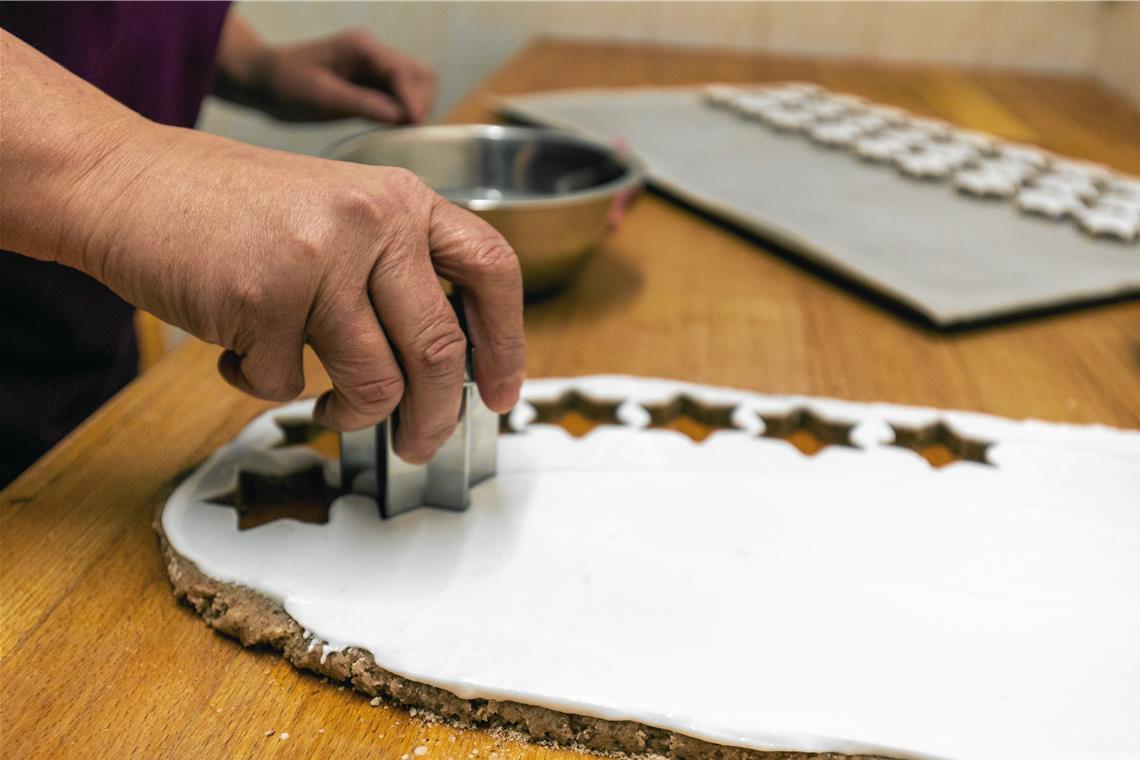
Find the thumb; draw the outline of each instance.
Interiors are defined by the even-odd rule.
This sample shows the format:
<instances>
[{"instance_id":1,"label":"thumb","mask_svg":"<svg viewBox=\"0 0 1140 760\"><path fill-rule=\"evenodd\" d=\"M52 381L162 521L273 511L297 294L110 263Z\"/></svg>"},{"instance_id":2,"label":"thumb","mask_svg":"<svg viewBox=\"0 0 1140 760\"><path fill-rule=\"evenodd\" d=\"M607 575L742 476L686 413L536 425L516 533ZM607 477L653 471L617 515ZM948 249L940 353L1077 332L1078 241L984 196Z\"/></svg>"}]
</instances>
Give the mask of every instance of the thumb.
<instances>
[{"instance_id":1,"label":"thumb","mask_svg":"<svg viewBox=\"0 0 1140 760\"><path fill-rule=\"evenodd\" d=\"M384 123L395 123L404 119L406 115L403 107L394 99L386 94L370 88L358 85L334 75L329 74L320 78L315 89L316 105L330 118L351 117L361 117Z\"/></svg>"}]
</instances>

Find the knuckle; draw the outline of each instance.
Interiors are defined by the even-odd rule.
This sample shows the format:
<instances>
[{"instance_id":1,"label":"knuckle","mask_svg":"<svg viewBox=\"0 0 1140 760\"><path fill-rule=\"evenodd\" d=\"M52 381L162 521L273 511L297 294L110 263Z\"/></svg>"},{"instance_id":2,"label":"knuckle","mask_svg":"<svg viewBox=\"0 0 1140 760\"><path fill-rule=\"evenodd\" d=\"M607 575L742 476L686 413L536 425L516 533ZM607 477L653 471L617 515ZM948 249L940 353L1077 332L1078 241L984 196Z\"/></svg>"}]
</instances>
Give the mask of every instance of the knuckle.
<instances>
[{"instance_id":1,"label":"knuckle","mask_svg":"<svg viewBox=\"0 0 1140 760\"><path fill-rule=\"evenodd\" d=\"M345 392L356 412L369 415L377 415L389 412L396 407L402 397L404 390L404 382L399 374L372 379L358 384Z\"/></svg>"},{"instance_id":2,"label":"knuckle","mask_svg":"<svg viewBox=\"0 0 1140 760\"><path fill-rule=\"evenodd\" d=\"M517 257L514 250L501 236L488 234L477 239L471 244L469 263L472 273L484 278L493 279L521 276Z\"/></svg>"},{"instance_id":3,"label":"knuckle","mask_svg":"<svg viewBox=\"0 0 1140 760\"><path fill-rule=\"evenodd\" d=\"M359 186L347 185L336 190L330 194L330 202L332 206L332 218L349 224L354 227L358 226L378 225L382 222L384 215L383 203L375 194Z\"/></svg>"},{"instance_id":4,"label":"knuckle","mask_svg":"<svg viewBox=\"0 0 1140 760\"><path fill-rule=\"evenodd\" d=\"M411 196L421 195L427 192L427 187L417 174L408 169L401 167L386 167L384 170L393 191Z\"/></svg>"},{"instance_id":5,"label":"knuckle","mask_svg":"<svg viewBox=\"0 0 1140 760\"><path fill-rule=\"evenodd\" d=\"M441 319L431 320L420 332L413 344L415 356L422 371L429 378L445 378L456 373L461 373L466 354L467 340L456 324L448 324Z\"/></svg>"},{"instance_id":6,"label":"knuckle","mask_svg":"<svg viewBox=\"0 0 1140 760\"><path fill-rule=\"evenodd\" d=\"M236 324L244 326L248 330L254 330L264 319L266 314L271 311L270 303L273 294L260 277L247 277L233 280L231 284L231 297L234 310L237 316Z\"/></svg>"}]
</instances>

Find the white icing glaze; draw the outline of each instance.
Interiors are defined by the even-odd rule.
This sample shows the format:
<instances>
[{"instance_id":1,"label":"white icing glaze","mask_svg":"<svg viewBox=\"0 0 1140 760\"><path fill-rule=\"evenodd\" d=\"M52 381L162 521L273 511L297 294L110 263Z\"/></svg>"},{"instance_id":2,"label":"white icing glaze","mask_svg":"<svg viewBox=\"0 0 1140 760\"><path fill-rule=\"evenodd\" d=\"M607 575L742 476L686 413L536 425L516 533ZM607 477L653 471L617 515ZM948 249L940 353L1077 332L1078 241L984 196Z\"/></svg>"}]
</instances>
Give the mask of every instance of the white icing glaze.
<instances>
[{"instance_id":1,"label":"white icing glaze","mask_svg":"<svg viewBox=\"0 0 1140 760\"><path fill-rule=\"evenodd\" d=\"M1060 219L1071 214L1077 214L1083 207L1079 197L1071 191L1062 187L1050 186L1022 188L1015 199L1019 209L1026 213L1041 215L1054 219Z\"/></svg>"},{"instance_id":2,"label":"white icing glaze","mask_svg":"<svg viewBox=\"0 0 1140 760\"><path fill-rule=\"evenodd\" d=\"M1017 179L1006 173L984 169L969 168L956 172L955 177L955 184L958 189L973 195L988 197L997 197L1008 198L1016 193L1020 183Z\"/></svg>"},{"instance_id":3,"label":"white icing glaze","mask_svg":"<svg viewBox=\"0 0 1140 760\"><path fill-rule=\"evenodd\" d=\"M936 179L948 176L954 168L951 160L944 156L931 150L925 148L909 152L903 153L895 157L894 161L897 167L905 174L919 178Z\"/></svg>"},{"instance_id":4,"label":"white icing glaze","mask_svg":"<svg viewBox=\"0 0 1140 760\"><path fill-rule=\"evenodd\" d=\"M862 138L855 142L854 147L857 154L867 160L879 162L889 162L910 149L907 142L880 133L873 136Z\"/></svg>"},{"instance_id":5,"label":"white icing glaze","mask_svg":"<svg viewBox=\"0 0 1140 760\"><path fill-rule=\"evenodd\" d=\"M1099 191L1095 184L1090 178L1071 174L1058 173L1051 170L1038 176L1035 180L1036 185L1045 188L1051 188L1072 193L1082 200L1092 200L1099 196Z\"/></svg>"},{"instance_id":6,"label":"white icing glaze","mask_svg":"<svg viewBox=\"0 0 1140 760\"><path fill-rule=\"evenodd\" d=\"M847 146L852 144L865 130L858 125L847 121L840 121L828 123L816 124L809 129L809 136L815 141L825 145L838 146Z\"/></svg>"},{"instance_id":7,"label":"white icing glaze","mask_svg":"<svg viewBox=\"0 0 1140 760\"><path fill-rule=\"evenodd\" d=\"M277 599L327 652L351 644L370 650L382 667L468 698L505 698L603 718L630 719L739 747L978 759L1119 758L1140 756L1140 502L1140 433L915 408L762 395L663 381L605 377L527 382L524 398L549 399L572 387L595 399L623 401L617 415L629 427L602 427L578 440L556 427L535 426L501 439L499 476L475 489L468 513L421 510L384 523L370 499L344 496L333 505L327 526L282 520L239 532L235 510L205 500L233 486L239 467L296 466L315 456L304 447L269 450L283 439L272 418L309 413L311 402L296 403L257 419L178 487L166 505L161 523L173 547L214 578L244 584ZM938 420L969 437L991 441L990 466L961 461L936 471L912 451L890 446L891 424L918 427ZM673 431L652 430L644 407L683 393L708 403L737 405L733 419L747 430L718 432L700 445ZM756 437L768 416L804 407L827 419L854 422L853 448L832 446L808 458L784 442ZM525 401L510 415L512 429L523 430L535 412Z\"/></svg>"},{"instance_id":8,"label":"white icing glaze","mask_svg":"<svg viewBox=\"0 0 1140 760\"><path fill-rule=\"evenodd\" d=\"M1090 234L1116 238L1123 241L1130 242L1137 237L1138 227L1135 215L1128 209L1109 206L1093 208L1081 208L1075 213L1080 227Z\"/></svg>"},{"instance_id":9,"label":"white icing glaze","mask_svg":"<svg viewBox=\"0 0 1140 760\"><path fill-rule=\"evenodd\" d=\"M783 131L800 131L806 128L817 120L815 115L808 111L789 107L790 108L776 108L764 110L758 113L759 117L775 129Z\"/></svg>"},{"instance_id":10,"label":"white icing glaze","mask_svg":"<svg viewBox=\"0 0 1140 760\"><path fill-rule=\"evenodd\" d=\"M850 106L840 102L837 102L829 98L806 103L803 108L812 114L819 120L834 120L847 113L851 110Z\"/></svg>"}]
</instances>

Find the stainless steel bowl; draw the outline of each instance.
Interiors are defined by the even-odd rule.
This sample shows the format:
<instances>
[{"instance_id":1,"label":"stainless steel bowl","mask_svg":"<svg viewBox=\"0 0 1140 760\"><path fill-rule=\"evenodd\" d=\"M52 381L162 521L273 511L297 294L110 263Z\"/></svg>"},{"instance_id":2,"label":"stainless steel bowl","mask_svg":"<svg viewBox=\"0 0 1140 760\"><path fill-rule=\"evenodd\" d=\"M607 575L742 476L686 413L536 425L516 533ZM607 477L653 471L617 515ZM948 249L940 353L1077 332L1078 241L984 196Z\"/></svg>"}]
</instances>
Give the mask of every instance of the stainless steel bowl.
<instances>
[{"instance_id":1,"label":"stainless steel bowl","mask_svg":"<svg viewBox=\"0 0 1140 760\"><path fill-rule=\"evenodd\" d=\"M640 160L601 143L556 130L499 125L455 125L372 131L341 140L328 148L327 157L365 164L406 167L441 195L483 217L507 239L519 256L526 294L533 295L561 286L586 262L605 233L611 207L643 184L645 173Z\"/></svg>"}]
</instances>

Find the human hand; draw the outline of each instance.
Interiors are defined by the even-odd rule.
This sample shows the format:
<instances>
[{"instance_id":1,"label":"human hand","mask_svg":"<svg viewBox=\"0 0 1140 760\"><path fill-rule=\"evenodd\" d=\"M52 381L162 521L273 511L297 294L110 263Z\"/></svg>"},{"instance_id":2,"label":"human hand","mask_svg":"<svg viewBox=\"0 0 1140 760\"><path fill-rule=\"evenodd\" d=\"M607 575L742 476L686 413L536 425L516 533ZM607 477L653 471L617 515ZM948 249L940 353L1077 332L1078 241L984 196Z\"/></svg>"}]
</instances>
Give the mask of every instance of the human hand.
<instances>
[{"instance_id":1,"label":"human hand","mask_svg":"<svg viewBox=\"0 0 1140 760\"><path fill-rule=\"evenodd\" d=\"M399 404L401 422L394 441L397 453L409 462L425 462L453 431L459 412L467 344L436 275L462 287L476 381L483 399L492 410L506 412L517 400L524 367L521 275L516 257L504 239L481 219L445 201L405 170L344 163L267 150L192 131L150 125L130 136L76 192L69 212L84 238L64 247L80 254L67 263L93 274L127 300L205 340L225 347L218 369L230 384L254 396L279 401L294 398L303 388L302 347L310 343L332 379L333 389L317 401L316 422L338 430L361 428L385 418Z\"/></svg>"},{"instance_id":2,"label":"human hand","mask_svg":"<svg viewBox=\"0 0 1140 760\"><path fill-rule=\"evenodd\" d=\"M264 45L238 15L227 20L219 53L219 78L216 89L222 97L259 108L282 120L295 121L328 120L351 117L361 117L388 124L422 123L429 113L436 93L436 77L431 68L409 56L380 44L365 30L351 30L318 40L297 44L276 46Z\"/></svg>"}]
</instances>

